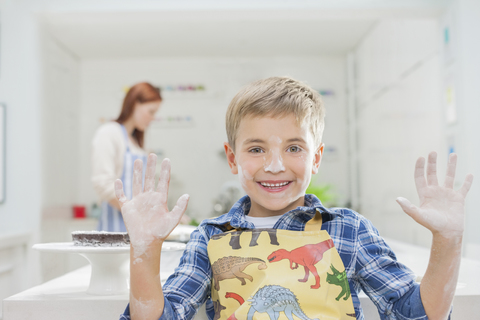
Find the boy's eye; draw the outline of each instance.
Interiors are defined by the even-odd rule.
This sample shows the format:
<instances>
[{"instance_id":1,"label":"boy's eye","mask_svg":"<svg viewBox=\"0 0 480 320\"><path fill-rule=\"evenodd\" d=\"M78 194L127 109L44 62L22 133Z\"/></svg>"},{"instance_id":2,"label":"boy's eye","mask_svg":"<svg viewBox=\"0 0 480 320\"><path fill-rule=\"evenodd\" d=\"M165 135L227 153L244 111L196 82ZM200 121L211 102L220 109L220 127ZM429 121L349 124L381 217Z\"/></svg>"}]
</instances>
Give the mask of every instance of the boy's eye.
<instances>
[{"instance_id":1,"label":"boy's eye","mask_svg":"<svg viewBox=\"0 0 480 320\"><path fill-rule=\"evenodd\" d=\"M290 146L287 151L290 152L295 153L301 151L300 147L296 146Z\"/></svg>"},{"instance_id":2,"label":"boy's eye","mask_svg":"<svg viewBox=\"0 0 480 320\"><path fill-rule=\"evenodd\" d=\"M261 153L264 151L260 148L253 148L249 150L249 152L254 153Z\"/></svg>"}]
</instances>

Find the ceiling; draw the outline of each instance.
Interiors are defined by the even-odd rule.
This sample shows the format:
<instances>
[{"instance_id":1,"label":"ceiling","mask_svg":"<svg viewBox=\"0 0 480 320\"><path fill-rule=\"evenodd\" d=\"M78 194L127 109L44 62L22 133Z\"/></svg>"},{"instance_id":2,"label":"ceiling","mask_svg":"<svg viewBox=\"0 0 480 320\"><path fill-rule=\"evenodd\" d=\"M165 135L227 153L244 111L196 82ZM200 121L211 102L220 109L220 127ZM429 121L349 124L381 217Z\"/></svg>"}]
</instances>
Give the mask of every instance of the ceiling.
<instances>
[{"instance_id":1,"label":"ceiling","mask_svg":"<svg viewBox=\"0 0 480 320\"><path fill-rule=\"evenodd\" d=\"M382 0L382 6L353 8L349 7L338 8L311 6L293 7L265 7L260 9L236 8L229 10L208 8L194 10L180 9L138 11L134 8L124 8L116 10L112 7L100 10L48 10L40 15L49 33L68 50L80 59L159 57L217 56L228 57L233 56L250 57L340 55L351 51L377 22L386 18L422 18L439 16L445 1L417 1L423 6L385 6L386 3L407 3L390 0ZM371 3L372 1L357 0L357 3Z\"/></svg>"}]
</instances>

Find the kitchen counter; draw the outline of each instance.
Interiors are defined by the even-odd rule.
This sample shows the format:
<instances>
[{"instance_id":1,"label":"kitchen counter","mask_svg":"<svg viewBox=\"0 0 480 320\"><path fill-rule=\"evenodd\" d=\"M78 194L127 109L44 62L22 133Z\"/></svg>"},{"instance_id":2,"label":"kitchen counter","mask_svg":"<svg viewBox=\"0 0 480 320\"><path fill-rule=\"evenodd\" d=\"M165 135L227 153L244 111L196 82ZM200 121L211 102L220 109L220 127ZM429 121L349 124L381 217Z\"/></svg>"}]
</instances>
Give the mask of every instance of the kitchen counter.
<instances>
[{"instance_id":1,"label":"kitchen counter","mask_svg":"<svg viewBox=\"0 0 480 320\"><path fill-rule=\"evenodd\" d=\"M89 265L5 299L3 303L3 320L54 320L58 319L81 320L102 320L119 319L119 315L123 312L128 302L128 294L103 296L90 295L85 292L88 286L91 270ZM480 302L480 262L466 259L462 259L461 268L454 303L454 310L452 319L473 319L478 318L478 306ZM386 240L397 254L398 259L411 268L420 279L426 269L428 262L429 250L425 248L411 245L392 240ZM362 293L360 298L365 314L366 319L371 320L379 319L376 308L366 295ZM203 320L207 319L203 308L198 313L195 320Z\"/></svg>"},{"instance_id":2,"label":"kitchen counter","mask_svg":"<svg viewBox=\"0 0 480 320\"><path fill-rule=\"evenodd\" d=\"M71 320L90 319L118 320L120 315L124 310L128 302L128 294L99 296L87 294L86 291L88 287L91 271L90 264L74 271L5 299L3 303L3 320L44 320L67 319Z\"/></svg>"},{"instance_id":3,"label":"kitchen counter","mask_svg":"<svg viewBox=\"0 0 480 320\"><path fill-rule=\"evenodd\" d=\"M452 320L476 319L479 319L478 305L480 305L480 261L473 260L462 258L459 276L453 304ZM427 269L430 252L430 250L424 247L409 244L396 240L385 238L386 241L395 253L398 260L410 268L417 276L417 281L419 282ZM369 320L379 320L377 309L368 297L363 292L359 295L365 314L365 318Z\"/></svg>"},{"instance_id":4,"label":"kitchen counter","mask_svg":"<svg viewBox=\"0 0 480 320\"><path fill-rule=\"evenodd\" d=\"M118 320L128 303L128 294L112 295L107 295L103 296L87 294L86 291L88 287L91 271L90 265L83 267L40 285L24 291L8 298L3 301L3 320L58 320L62 319L75 320ZM206 320L205 310L203 306L194 320Z\"/></svg>"}]
</instances>

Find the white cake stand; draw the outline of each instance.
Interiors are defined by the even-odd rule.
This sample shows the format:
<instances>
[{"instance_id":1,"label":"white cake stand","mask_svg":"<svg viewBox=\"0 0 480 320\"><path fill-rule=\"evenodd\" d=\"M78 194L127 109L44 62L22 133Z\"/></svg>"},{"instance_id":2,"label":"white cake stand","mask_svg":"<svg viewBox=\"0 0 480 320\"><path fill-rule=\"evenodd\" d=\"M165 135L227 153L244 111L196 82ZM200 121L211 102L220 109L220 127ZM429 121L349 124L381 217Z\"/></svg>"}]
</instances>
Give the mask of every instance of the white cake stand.
<instances>
[{"instance_id":1,"label":"white cake stand","mask_svg":"<svg viewBox=\"0 0 480 320\"><path fill-rule=\"evenodd\" d=\"M127 293L129 289L128 282L128 264L130 253L130 246L112 247L104 247L100 246L96 247L76 246L71 242L65 242L61 243L54 243L34 244L33 249L45 252L70 253L77 253L86 258L91 263L91 274L89 287L86 292L93 295L114 295ZM171 251L183 251L186 244L175 242L164 242L162 249L162 256Z\"/></svg>"}]
</instances>

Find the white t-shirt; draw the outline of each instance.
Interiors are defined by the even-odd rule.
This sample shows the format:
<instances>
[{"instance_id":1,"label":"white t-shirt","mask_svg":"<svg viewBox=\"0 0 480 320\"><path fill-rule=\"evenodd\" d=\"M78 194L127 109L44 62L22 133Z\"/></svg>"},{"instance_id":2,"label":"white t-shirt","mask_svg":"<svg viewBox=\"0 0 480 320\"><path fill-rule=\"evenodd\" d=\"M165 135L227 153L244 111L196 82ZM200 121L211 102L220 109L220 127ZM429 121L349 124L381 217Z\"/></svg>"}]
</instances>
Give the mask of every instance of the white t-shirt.
<instances>
[{"instance_id":1,"label":"white t-shirt","mask_svg":"<svg viewBox=\"0 0 480 320\"><path fill-rule=\"evenodd\" d=\"M269 217L251 217L247 215L245 217L246 221L250 222L254 224L255 228L272 228L282 215L273 216Z\"/></svg>"},{"instance_id":2,"label":"white t-shirt","mask_svg":"<svg viewBox=\"0 0 480 320\"><path fill-rule=\"evenodd\" d=\"M114 187L114 181L121 178L124 164L124 156L126 149L126 143L124 134L121 125L115 121L111 121L101 125L97 130L92 141L91 164L92 172L91 179L95 191L102 201L108 201L115 198ZM128 139L128 144L131 153L141 155L147 154L146 152L130 139Z\"/></svg>"}]
</instances>

